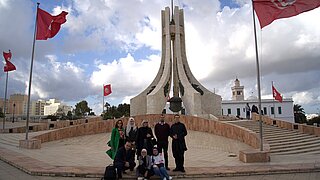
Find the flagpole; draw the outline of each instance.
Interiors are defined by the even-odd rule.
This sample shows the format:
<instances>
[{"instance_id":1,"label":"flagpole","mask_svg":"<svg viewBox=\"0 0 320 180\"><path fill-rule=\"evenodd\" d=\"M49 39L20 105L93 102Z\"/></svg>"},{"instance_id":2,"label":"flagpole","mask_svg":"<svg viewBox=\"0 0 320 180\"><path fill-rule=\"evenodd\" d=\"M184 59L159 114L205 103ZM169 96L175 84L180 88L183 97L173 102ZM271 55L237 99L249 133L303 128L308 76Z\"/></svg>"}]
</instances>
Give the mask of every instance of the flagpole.
<instances>
[{"instance_id":1,"label":"flagpole","mask_svg":"<svg viewBox=\"0 0 320 180\"><path fill-rule=\"evenodd\" d=\"M6 113L6 107L7 93L8 78L8 71L6 74L6 79L5 92L4 105L3 114L4 112L3 125L3 133L5 128Z\"/></svg>"},{"instance_id":2,"label":"flagpole","mask_svg":"<svg viewBox=\"0 0 320 180\"><path fill-rule=\"evenodd\" d=\"M276 110L275 112L275 99L273 93L273 88L272 91L273 103L274 115L274 119L276 117L275 114ZM272 82L272 89L273 87L273 80Z\"/></svg>"},{"instance_id":3,"label":"flagpole","mask_svg":"<svg viewBox=\"0 0 320 180\"><path fill-rule=\"evenodd\" d=\"M103 94L102 92L103 100L103 105L102 114L104 114L104 83L103 85Z\"/></svg>"},{"instance_id":4,"label":"flagpole","mask_svg":"<svg viewBox=\"0 0 320 180\"><path fill-rule=\"evenodd\" d=\"M30 104L31 88L32 77L33 63L34 59L35 43L36 39L37 23L37 14L40 3L37 3L36 22L35 20L34 38L33 41L32 55L31 59L30 72L29 80L28 93L27 110L26 128L26 140L28 140L29 123L29 119L30 115L29 110L30 112Z\"/></svg>"},{"instance_id":5,"label":"flagpole","mask_svg":"<svg viewBox=\"0 0 320 180\"><path fill-rule=\"evenodd\" d=\"M261 95L260 78L260 71L259 64L258 51L257 42L256 27L255 18L254 9L254 5L253 0L252 1L252 12L253 16L254 32L255 43L256 59L257 78L258 92L258 101L259 119L259 124L260 142L260 151L263 151L263 139L262 124L262 120L261 103Z\"/></svg>"}]
</instances>

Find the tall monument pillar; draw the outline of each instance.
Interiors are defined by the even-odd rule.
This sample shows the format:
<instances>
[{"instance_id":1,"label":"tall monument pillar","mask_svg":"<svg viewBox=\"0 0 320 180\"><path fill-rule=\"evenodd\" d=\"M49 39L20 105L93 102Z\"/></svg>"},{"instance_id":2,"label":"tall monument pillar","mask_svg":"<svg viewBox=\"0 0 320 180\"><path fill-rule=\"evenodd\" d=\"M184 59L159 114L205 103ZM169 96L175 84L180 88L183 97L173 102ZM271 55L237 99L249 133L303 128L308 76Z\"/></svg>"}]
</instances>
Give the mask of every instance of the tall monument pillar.
<instances>
[{"instance_id":1,"label":"tall monument pillar","mask_svg":"<svg viewBox=\"0 0 320 180\"><path fill-rule=\"evenodd\" d=\"M185 41L184 18L183 10L176 6L172 17L170 19L170 9L167 7L161 11L162 27L162 54L160 68L154 80L145 90L135 97L130 100L130 116L149 114L161 114L166 104L172 84L173 86L173 96L181 98L187 114L197 116L211 114L217 116L221 115L221 96L211 92L201 85L193 75L187 61ZM199 61L201 63L200 58Z\"/></svg>"}]
</instances>

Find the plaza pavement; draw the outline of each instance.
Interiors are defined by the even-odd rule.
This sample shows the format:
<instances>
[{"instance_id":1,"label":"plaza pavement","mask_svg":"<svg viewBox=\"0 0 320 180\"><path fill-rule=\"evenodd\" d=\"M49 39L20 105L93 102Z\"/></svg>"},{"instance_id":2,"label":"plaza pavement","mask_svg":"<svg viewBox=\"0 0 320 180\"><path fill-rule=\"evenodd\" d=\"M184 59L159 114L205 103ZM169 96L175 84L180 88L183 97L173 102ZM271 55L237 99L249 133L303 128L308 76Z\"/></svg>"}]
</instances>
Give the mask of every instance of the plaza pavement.
<instances>
[{"instance_id":1,"label":"plaza pavement","mask_svg":"<svg viewBox=\"0 0 320 180\"><path fill-rule=\"evenodd\" d=\"M33 150L18 148L18 140L25 138L25 133L19 134L0 134L0 159L23 171L32 175L53 176L71 176L96 178L102 176L105 167L113 161L104 153L109 147L105 144L110 138L110 133L104 133L59 140L42 144L42 148ZM178 173L170 171L171 175L177 178L210 178L220 176L234 176L272 174L276 177L283 173L289 173L294 174L303 172L307 173L320 171L320 157L313 155L307 155L299 156L295 155L285 156L271 156L271 162L267 163L243 163L238 160L238 154L239 150L250 149L251 147L237 141L203 132L189 131L186 138L188 149L185 155L185 161L186 173ZM174 161L171 151L169 147L169 168L174 169ZM10 124L6 122L9 126L22 126L25 124L14 123ZM124 176L129 179L134 177L134 173L130 173ZM39 134L44 132L29 133L29 137ZM315 173L314 177L319 177L319 173Z\"/></svg>"}]
</instances>

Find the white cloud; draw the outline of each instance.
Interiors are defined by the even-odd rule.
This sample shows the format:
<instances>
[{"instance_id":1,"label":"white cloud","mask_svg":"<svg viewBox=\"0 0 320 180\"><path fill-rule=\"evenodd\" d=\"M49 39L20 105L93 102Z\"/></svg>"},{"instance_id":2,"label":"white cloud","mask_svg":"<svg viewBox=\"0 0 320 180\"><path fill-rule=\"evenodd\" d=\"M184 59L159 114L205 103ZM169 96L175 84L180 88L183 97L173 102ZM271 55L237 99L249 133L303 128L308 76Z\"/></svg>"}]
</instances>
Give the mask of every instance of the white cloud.
<instances>
[{"instance_id":1,"label":"white cloud","mask_svg":"<svg viewBox=\"0 0 320 180\"><path fill-rule=\"evenodd\" d=\"M98 87L102 86L102 84L112 84L113 93L109 96L114 96L118 98L122 98L128 95L133 95L137 92L143 90L153 79L158 71L158 69L160 66L160 56L154 56L146 57L149 59L143 60L135 60L130 53L125 58L121 58L112 62L105 64L98 64L98 70L93 72L90 78L90 80L93 86Z\"/></svg>"},{"instance_id":2,"label":"white cloud","mask_svg":"<svg viewBox=\"0 0 320 180\"><path fill-rule=\"evenodd\" d=\"M299 93L295 93L292 98L293 98L293 99L295 103L296 104L300 104L305 105L311 103L313 103L315 101L313 96L314 95L308 92L297 92Z\"/></svg>"},{"instance_id":3,"label":"white cloud","mask_svg":"<svg viewBox=\"0 0 320 180\"><path fill-rule=\"evenodd\" d=\"M105 83L112 83L113 93L108 97L111 101L119 103L125 102L145 89L154 78L160 65L161 35L161 10L170 3L161 0L149 1L132 0L128 1L118 0L71 0L51 7L48 11L57 14L62 10L68 11L67 22L62 27L61 32L54 39L46 41L37 41L32 88L33 94L37 97L59 98L66 101L79 101L86 98L90 99L95 109L99 109L101 86ZM257 95L255 54L253 32L251 0L234 0L240 4L239 8L220 7L220 2L216 0L204 0L200 3L196 0L183 0L174 3L184 7L187 57L191 69L196 78L207 88L215 91L225 99L231 99L231 87L236 75L245 87L245 96ZM262 95L267 98L271 93L271 81L275 81L278 89L285 97L293 97L295 103L300 103L313 110L319 101L320 94L318 77L320 73L320 23L314 20L320 18L320 8L294 17L278 20L263 29L257 31L260 61ZM0 29L0 48L4 51L10 49L13 53L13 60L18 70L10 75L11 93L24 92L28 81L35 12L34 1L0 0L0 27L6 27ZM4 72L0 76L0 83L4 84ZM154 55L147 50L157 50ZM0 93L3 94L4 88L0 88Z\"/></svg>"}]
</instances>

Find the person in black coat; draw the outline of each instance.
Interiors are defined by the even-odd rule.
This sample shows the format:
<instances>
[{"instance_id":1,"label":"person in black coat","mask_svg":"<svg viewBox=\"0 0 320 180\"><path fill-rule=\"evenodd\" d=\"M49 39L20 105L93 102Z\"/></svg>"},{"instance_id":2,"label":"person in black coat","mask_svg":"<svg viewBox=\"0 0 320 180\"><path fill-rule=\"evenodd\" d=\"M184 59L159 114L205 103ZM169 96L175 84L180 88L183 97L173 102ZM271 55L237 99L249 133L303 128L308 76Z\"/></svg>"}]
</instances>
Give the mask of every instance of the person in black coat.
<instances>
[{"instance_id":1,"label":"person in black coat","mask_svg":"<svg viewBox=\"0 0 320 180\"><path fill-rule=\"evenodd\" d=\"M176 168L172 171L178 171L185 172L184 165L184 154L187 149L186 143L185 140L185 136L187 135L187 131L185 125L179 121L180 116L177 113L174 117L174 125L173 123L170 129L170 135L172 138L172 150L173 156L175 159Z\"/></svg>"},{"instance_id":2,"label":"person in black coat","mask_svg":"<svg viewBox=\"0 0 320 180\"><path fill-rule=\"evenodd\" d=\"M143 120L142 123L142 128L141 126L138 130L136 146L137 144L137 155L139 156L141 155L141 151L142 149L146 149L149 156L150 155L152 154L153 143L152 142L154 138L152 131L152 129L148 126L148 122L147 120Z\"/></svg>"},{"instance_id":3,"label":"person in black coat","mask_svg":"<svg viewBox=\"0 0 320 180\"><path fill-rule=\"evenodd\" d=\"M130 171L134 171L133 170L136 165L136 164L132 155L132 149L131 151L132 146L131 142L127 141L123 147L119 148L117 152L113 164L114 162L114 165L117 169L118 178L122 178L122 174L125 170L130 169Z\"/></svg>"},{"instance_id":4,"label":"person in black coat","mask_svg":"<svg viewBox=\"0 0 320 180\"><path fill-rule=\"evenodd\" d=\"M162 114L160 118L160 122L159 122L156 124L154 129L156 138L157 138L157 146L160 154L161 153L163 152L165 161L165 167L167 170L171 170L170 169L168 166L168 138L170 135L170 125L164 121L164 115Z\"/></svg>"}]
</instances>

